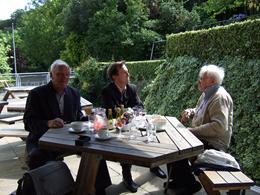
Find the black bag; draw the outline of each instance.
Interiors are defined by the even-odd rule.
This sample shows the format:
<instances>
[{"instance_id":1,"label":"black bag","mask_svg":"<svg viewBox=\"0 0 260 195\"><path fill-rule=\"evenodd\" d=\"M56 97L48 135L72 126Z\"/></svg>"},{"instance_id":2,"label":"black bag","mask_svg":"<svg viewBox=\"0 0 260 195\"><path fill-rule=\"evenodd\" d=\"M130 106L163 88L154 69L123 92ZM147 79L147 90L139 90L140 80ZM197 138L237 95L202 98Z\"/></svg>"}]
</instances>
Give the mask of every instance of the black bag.
<instances>
[{"instance_id":1,"label":"black bag","mask_svg":"<svg viewBox=\"0 0 260 195\"><path fill-rule=\"evenodd\" d=\"M51 161L46 164L38 168L29 171L25 173L24 174L22 178L18 180L18 187L16 193L16 195L64 195L72 194L75 186L75 183L71 174L70 171L65 163L61 161Z\"/></svg>"}]
</instances>

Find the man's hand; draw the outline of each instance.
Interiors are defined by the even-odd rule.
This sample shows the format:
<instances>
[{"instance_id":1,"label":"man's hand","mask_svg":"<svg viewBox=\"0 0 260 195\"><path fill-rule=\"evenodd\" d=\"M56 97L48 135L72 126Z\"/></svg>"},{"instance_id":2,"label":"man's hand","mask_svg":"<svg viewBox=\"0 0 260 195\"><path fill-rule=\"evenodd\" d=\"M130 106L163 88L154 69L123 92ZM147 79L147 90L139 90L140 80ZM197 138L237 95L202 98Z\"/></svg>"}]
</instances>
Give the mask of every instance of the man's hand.
<instances>
[{"instance_id":1,"label":"man's hand","mask_svg":"<svg viewBox=\"0 0 260 195\"><path fill-rule=\"evenodd\" d=\"M192 109L188 109L184 110L181 114L181 121L182 123L186 123L188 120L192 115Z\"/></svg>"},{"instance_id":2,"label":"man's hand","mask_svg":"<svg viewBox=\"0 0 260 195\"><path fill-rule=\"evenodd\" d=\"M51 128L60 128L64 126L64 121L63 120L59 118L54 118L56 119L50 120L48 122L48 127Z\"/></svg>"}]
</instances>

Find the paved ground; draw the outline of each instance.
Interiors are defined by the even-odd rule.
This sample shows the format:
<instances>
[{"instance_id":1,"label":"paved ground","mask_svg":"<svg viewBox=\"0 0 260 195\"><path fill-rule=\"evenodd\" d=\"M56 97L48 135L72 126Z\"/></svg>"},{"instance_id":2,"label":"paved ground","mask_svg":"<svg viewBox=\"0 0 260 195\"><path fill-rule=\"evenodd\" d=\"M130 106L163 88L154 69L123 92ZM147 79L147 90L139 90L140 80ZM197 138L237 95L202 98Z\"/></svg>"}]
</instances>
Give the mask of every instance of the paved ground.
<instances>
[{"instance_id":1,"label":"paved ground","mask_svg":"<svg viewBox=\"0 0 260 195\"><path fill-rule=\"evenodd\" d=\"M26 166L24 162L24 156L25 144L22 140L18 138L9 137L5 137L0 139L0 195L5 195L9 194L14 191L17 187L17 181L23 174L26 170ZM135 182L140 186L136 195L163 195L163 184L166 180L161 179L157 177L150 173L149 169L137 166L133 166L132 171L133 177ZM122 182L121 167L118 163L112 162L108 162L109 171L112 181L113 185L108 188L106 193L109 195L118 195L120 194L124 195L131 194L124 186ZM65 158L65 162L69 167L75 179L77 173L80 157L74 155ZM23 126L22 122L19 122L13 125L8 125L0 123L0 128L7 126L9 128L13 126ZM257 193L251 190L247 191L247 195L256 195ZM198 195L206 194L203 189L195 194ZM176 194L169 189L168 194ZM160 167L166 170L165 165Z\"/></svg>"}]
</instances>

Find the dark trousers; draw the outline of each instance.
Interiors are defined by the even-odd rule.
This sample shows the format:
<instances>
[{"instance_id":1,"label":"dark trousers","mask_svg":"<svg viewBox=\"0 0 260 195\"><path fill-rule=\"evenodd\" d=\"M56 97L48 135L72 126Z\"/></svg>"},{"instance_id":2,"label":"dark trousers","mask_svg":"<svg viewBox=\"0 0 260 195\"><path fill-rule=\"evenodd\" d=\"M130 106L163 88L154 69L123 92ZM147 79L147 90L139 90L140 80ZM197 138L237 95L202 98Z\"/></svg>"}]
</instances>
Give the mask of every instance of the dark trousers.
<instances>
[{"instance_id":1,"label":"dark trousers","mask_svg":"<svg viewBox=\"0 0 260 195\"><path fill-rule=\"evenodd\" d=\"M173 179L175 182L177 184L189 186L193 184L196 180L193 174L193 170L191 165L190 164L189 159L185 159L178 161L168 164L167 163L167 167L169 178L169 179ZM215 148L209 145L207 141L203 140L200 141L202 141L204 145L204 149L215 149ZM172 169L170 174L170 169Z\"/></svg>"},{"instance_id":2,"label":"dark trousers","mask_svg":"<svg viewBox=\"0 0 260 195\"><path fill-rule=\"evenodd\" d=\"M167 164L167 167L169 178L175 180L173 181L177 184L188 186L190 186L195 182L195 178L192 172L192 169L189 163L189 160L187 159L182 159L184 160L177 161L173 163ZM169 172L170 168L171 170L172 169L170 174Z\"/></svg>"},{"instance_id":3,"label":"dark trousers","mask_svg":"<svg viewBox=\"0 0 260 195\"><path fill-rule=\"evenodd\" d=\"M122 167L122 171L123 179L128 182L128 181L132 181L131 169L132 165L127 163L120 163L120 164Z\"/></svg>"}]
</instances>

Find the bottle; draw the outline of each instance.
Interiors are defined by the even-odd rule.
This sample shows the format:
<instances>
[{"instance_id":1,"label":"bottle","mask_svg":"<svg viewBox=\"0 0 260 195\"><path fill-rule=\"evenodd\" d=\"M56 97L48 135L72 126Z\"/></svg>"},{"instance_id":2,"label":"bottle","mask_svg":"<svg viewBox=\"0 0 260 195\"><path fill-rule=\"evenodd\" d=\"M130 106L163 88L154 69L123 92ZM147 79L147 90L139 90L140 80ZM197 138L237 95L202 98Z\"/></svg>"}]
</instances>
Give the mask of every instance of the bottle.
<instances>
[{"instance_id":1,"label":"bottle","mask_svg":"<svg viewBox=\"0 0 260 195\"><path fill-rule=\"evenodd\" d=\"M109 130L114 129L113 120L112 113L112 109L108 109L108 126Z\"/></svg>"},{"instance_id":2,"label":"bottle","mask_svg":"<svg viewBox=\"0 0 260 195\"><path fill-rule=\"evenodd\" d=\"M123 125L121 119L121 112L122 112L120 107L117 107L116 110L116 127L117 127L121 128Z\"/></svg>"},{"instance_id":3,"label":"bottle","mask_svg":"<svg viewBox=\"0 0 260 195\"><path fill-rule=\"evenodd\" d=\"M124 105L122 103L120 106L121 111L120 109L120 116L122 117L124 113Z\"/></svg>"}]
</instances>

